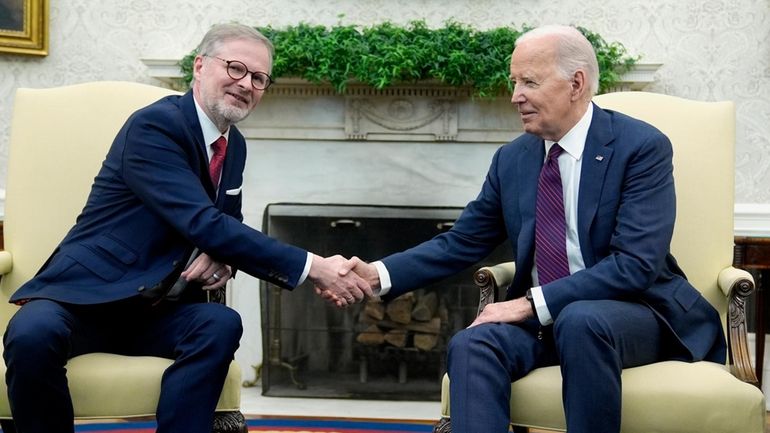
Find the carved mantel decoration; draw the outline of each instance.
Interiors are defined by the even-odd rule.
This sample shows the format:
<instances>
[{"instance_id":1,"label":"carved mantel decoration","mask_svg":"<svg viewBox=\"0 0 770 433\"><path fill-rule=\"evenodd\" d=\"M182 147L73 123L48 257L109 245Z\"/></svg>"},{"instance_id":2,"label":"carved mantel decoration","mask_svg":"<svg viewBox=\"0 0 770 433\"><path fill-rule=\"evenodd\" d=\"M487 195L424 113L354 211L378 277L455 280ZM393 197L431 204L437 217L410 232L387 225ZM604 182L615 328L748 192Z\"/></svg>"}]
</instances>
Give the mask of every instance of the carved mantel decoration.
<instances>
[{"instance_id":1,"label":"carved mantel decoration","mask_svg":"<svg viewBox=\"0 0 770 433\"><path fill-rule=\"evenodd\" d=\"M436 92L438 95L387 95L375 97L346 96L345 123L345 131L349 140L366 140L370 137L388 141L396 139L403 140L402 134L419 135L435 141L454 141L457 137L457 104L454 96L444 92Z\"/></svg>"}]
</instances>

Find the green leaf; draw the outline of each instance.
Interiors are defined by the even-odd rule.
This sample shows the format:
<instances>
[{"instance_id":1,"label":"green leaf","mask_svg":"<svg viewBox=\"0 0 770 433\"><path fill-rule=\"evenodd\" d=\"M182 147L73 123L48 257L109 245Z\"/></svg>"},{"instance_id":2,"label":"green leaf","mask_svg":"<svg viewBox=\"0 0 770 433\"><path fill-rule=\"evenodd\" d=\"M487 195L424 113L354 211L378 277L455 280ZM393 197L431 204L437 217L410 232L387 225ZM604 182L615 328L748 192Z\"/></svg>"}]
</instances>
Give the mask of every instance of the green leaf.
<instances>
[{"instance_id":1,"label":"green leaf","mask_svg":"<svg viewBox=\"0 0 770 433\"><path fill-rule=\"evenodd\" d=\"M470 86L477 97L492 97L512 91L508 74L511 53L516 39L532 27L527 26L517 29L507 27L479 30L455 21L448 21L441 28L431 29L422 19L401 26L388 22L362 28L352 25L337 25L330 28L303 23L281 29L266 27L256 28L272 41L276 49L272 74L274 78L287 77L299 77L318 84L329 83L341 94L352 80L380 89L399 83L435 79L452 86ZM576 26L595 48L600 70L600 93L605 92L619 81L620 76L631 69L640 58L628 56L626 48L618 42L608 42L595 32ZM190 83L195 52L191 52L180 61L185 83Z\"/></svg>"}]
</instances>

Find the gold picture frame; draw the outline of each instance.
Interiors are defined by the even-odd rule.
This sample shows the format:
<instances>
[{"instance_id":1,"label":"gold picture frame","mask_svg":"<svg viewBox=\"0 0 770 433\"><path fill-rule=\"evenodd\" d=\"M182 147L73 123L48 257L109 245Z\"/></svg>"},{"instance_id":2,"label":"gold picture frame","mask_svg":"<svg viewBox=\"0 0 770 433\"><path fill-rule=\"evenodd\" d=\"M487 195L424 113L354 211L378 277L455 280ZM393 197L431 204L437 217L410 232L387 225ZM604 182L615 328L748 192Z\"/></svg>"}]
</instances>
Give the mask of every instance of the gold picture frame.
<instances>
[{"instance_id":1,"label":"gold picture frame","mask_svg":"<svg viewBox=\"0 0 770 433\"><path fill-rule=\"evenodd\" d=\"M0 52L8 53L44 56L48 55L48 26L49 0L0 0Z\"/></svg>"}]
</instances>

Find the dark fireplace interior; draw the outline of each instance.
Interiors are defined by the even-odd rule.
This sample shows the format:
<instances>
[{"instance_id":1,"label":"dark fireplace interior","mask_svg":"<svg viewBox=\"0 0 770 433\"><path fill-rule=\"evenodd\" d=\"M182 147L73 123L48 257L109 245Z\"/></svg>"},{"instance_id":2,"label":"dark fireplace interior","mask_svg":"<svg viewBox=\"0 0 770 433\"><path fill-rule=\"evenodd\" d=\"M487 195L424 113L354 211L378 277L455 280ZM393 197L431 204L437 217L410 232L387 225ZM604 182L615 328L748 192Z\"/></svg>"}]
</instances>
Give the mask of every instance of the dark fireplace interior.
<instances>
[{"instance_id":1,"label":"dark fireplace interior","mask_svg":"<svg viewBox=\"0 0 770 433\"><path fill-rule=\"evenodd\" d=\"M452 277L398 298L387 304L371 302L341 309L330 306L314 293L311 283L306 282L292 291L283 290L272 284L261 282L261 298L263 345L262 387L264 395L290 397L319 397L392 400L440 400L440 379L445 371L446 348L449 337L473 321L480 296L472 280L472 273L478 266L510 260L507 246L501 245L485 260ZM354 254L367 262L413 246L451 228L462 208L295 204L278 203L266 206L263 229L266 234L324 256L338 254L348 257Z\"/></svg>"}]
</instances>

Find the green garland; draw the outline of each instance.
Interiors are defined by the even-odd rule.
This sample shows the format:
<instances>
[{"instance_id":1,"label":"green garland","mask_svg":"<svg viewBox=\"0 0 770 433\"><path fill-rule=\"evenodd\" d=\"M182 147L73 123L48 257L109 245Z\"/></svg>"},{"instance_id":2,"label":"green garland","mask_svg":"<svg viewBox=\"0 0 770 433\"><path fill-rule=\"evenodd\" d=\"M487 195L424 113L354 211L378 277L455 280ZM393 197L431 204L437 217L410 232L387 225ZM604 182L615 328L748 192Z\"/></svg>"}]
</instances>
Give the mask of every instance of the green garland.
<instances>
[{"instance_id":1,"label":"green garland","mask_svg":"<svg viewBox=\"0 0 770 433\"><path fill-rule=\"evenodd\" d=\"M510 91L509 72L510 56L516 39L530 27L525 27L520 30L506 27L480 31L451 20L441 28L429 29L424 21L413 21L403 27L388 22L364 28L351 25L339 25L331 28L303 23L285 28L257 27L275 45L275 56L272 74L274 78L298 77L317 84L329 83L341 94L351 81L357 81L381 90L393 84L435 79L452 86L470 86L476 96L487 97ZM616 42L608 43L599 35L581 27L577 27L593 45L597 54L600 70L600 94L618 82L619 78L635 64L638 58L630 57L622 44ZM180 63L184 76L184 83L190 83L192 76L192 63L196 53L192 51Z\"/></svg>"}]
</instances>

